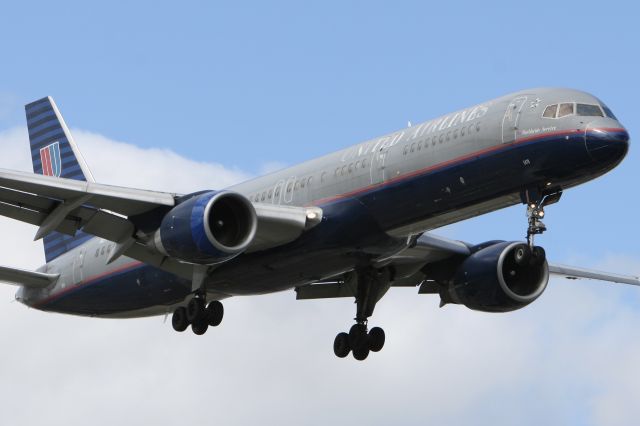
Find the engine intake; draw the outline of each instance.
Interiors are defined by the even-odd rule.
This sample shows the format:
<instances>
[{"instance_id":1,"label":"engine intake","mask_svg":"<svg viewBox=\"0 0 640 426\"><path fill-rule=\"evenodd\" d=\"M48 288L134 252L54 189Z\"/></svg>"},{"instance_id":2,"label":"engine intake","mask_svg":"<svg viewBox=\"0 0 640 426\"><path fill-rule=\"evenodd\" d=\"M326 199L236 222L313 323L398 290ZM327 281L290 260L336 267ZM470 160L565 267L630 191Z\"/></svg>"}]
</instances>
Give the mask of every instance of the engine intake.
<instances>
[{"instance_id":1,"label":"engine intake","mask_svg":"<svg viewBox=\"0 0 640 426\"><path fill-rule=\"evenodd\" d=\"M168 212L162 220L160 228L154 239L156 248L164 254L190 263L207 264L212 264L221 262L242 253L252 241L257 229L257 217L251 202L245 197L240 194L229 191L212 191L190 196Z\"/></svg>"},{"instance_id":2,"label":"engine intake","mask_svg":"<svg viewBox=\"0 0 640 426\"><path fill-rule=\"evenodd\" d=\"M527 245L519 242L501 242L487 246L481 247L459 265L443 296L443 301L463 304L469 308L476 310L490 312L506 312L522 308L537 299L545 291L549 278L549 271L544 252L539 246L532 252Z\"/></svg>"}]
</instances>

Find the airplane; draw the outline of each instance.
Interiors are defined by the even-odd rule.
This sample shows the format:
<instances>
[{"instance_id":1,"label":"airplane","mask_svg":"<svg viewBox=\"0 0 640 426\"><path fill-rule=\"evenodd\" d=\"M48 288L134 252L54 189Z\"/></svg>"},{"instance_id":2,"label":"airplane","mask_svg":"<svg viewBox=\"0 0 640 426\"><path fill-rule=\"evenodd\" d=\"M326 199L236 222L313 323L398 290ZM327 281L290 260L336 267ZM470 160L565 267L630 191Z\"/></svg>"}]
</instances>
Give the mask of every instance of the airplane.
<instances>
[{"instance_id":1,"label":"airplane","mask_svg":"<svg viewBox=\"0 0 640 426\"><path fill-rule=\"evenodd\" d=\"M418 293L440 296L440 305L457 304L482 312L507 312L521 309L536 300L547 287L550 275L640 285L640 278L550 263L543 248L535 244L535 237L547 230L542 221L547 206L560 201L563 191L596 178L615 168L628 153L629 133L601 100L585 92L560 88L538 88L513 93L375 138L315 159L223 189L180 194L97 184L51 96L25 105L34 174L0 168L0 215L38 226L34 240L43 239L46 264L33 271L0 266L0 280L19 286L15 299L30 307L45 311L93 317L128 318L172 314L172 327L180 333L190 327L197 336L222 323L224 298L295 290L297 300L347 297L355 299L356 315L350 331L338 333L334 341L334 355L362 360L383 348L386 337L382 328L368 326L376 305L391 287L415 287ZM433 229L521 203L527 211L526 240L469 243L434 235Z\"/></svg>"}]
</instances>

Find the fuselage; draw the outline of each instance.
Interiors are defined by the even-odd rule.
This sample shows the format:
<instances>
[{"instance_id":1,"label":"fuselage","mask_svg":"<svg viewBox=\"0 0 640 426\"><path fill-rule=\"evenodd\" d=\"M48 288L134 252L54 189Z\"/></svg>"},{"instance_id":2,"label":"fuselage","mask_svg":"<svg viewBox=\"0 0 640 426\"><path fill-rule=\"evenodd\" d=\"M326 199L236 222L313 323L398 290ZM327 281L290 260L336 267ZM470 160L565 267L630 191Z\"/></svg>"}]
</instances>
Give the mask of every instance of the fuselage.
<instances>
[{"instance_id":1,"label":"fuselage","mask_svg":"<svg viewBox=\"0 0 640 426\"><path fill-rule=\"evenodd\" d=\"M352 270L360 265L385 259L404 248L412 235L522 202L524 190L551 191L563 190L595 178L614 168L624 157L628 149L629 134L603 103L591 95L575 90L541 88L511 94L358 144L345 149L229 188L246 196L254 203L322 207L323 222L288 245L258 252L243 254L219 266L207 279L207 288L211 298L267 293L285 290ZM62 274L54 287L42 290L20 290L18 299L39 309L84 315L128 317L168 313L191 293L190 281L125 257L107 266L106 258L113 245L108 241L93 239L39 269Z\"/></svg>"}]
</instances>

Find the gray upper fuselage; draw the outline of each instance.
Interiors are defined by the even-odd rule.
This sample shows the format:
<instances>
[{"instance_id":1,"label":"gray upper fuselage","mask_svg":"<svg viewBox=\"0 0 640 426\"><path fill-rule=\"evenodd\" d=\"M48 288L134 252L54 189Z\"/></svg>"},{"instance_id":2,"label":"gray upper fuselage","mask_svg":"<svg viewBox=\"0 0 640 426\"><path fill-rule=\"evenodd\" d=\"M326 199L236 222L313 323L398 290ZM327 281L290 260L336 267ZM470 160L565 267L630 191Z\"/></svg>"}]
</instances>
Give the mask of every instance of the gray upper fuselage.
<instances>
[{"instance_id":1,"label":"gray upper fuselage","mask_svg":"<svg viewBox=\"0 0 640 426\"><path fill-rule=\"evenodd\" d=\"M622 127L616 119L571 115L560 118L542 118L546 106L566 102L571 102L598 105L603 104L596 97L581 91L557 88L538 88L514 93L399 130L383 136L368 140L347 148L231 187L230 189L246 195L254 202L293 205L312 205L396 178L446 162L453 159L532 135L572 129L585 129L589 122L598 121L601 127ZM511 122L506 108L512 104L514 109ZM445 223L435 222L421 230L440 226ZM409 233L420 231L414 228Z\"/></svg>"}]
</instances>

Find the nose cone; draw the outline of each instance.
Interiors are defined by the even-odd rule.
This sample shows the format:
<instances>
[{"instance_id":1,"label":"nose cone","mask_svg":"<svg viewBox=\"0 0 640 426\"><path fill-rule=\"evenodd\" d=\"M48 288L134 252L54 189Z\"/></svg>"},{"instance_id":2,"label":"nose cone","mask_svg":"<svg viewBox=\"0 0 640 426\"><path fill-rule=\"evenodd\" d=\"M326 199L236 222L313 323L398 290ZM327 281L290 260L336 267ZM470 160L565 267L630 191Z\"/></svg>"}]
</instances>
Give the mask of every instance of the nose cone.
<instances>
[{"instance_id":1,"label":"nose cone","mask_svg":"<svg viewBox=\"0 0 640 426\"><path fill-rule=\"evenodd\" d=\"M616 122L602 121L598 120L588 124L585 131L585 143L587 151L593 160L600 165L609 167L613 167L619 163L627 154L629 145L629 135L627 131Z\"/></svg>"}]
</instances>

